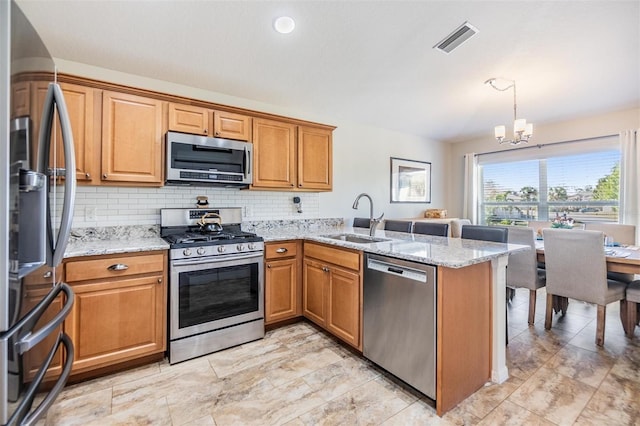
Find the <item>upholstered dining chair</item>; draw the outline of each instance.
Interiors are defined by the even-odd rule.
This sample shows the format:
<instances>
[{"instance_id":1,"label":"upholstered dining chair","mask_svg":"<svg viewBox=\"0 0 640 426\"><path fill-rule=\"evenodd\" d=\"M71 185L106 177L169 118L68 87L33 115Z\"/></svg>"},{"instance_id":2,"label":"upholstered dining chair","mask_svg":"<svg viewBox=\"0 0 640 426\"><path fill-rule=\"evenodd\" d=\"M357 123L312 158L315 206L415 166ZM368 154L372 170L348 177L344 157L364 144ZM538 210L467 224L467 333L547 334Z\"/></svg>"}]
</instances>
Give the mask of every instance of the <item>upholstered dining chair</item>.
<instances>
[{"instance_id":1,"label":"upholstered dining chair","mask_svg":"<svg viewBox=\"0 0 640 426\"><path fill-rule=\"evenodd\" d=\"M410 233L412 229L412 221L390 220L385 220L384 225L384 230L394 231L401 232Z\"/></svg>"},{"instance_id":2,"label":"upholstered dining chair","mask_svg":"<svg viewBox=\"0 0 640 426\"><path fill-rule=\"evenodd\" d=\"M366 228L370 228L370 219L368 218L354 218L353 223L353 227Z\"/></svg>"},{"instance_id":3,"label":"upholstered dining chair","mask_svg":"<svg viewBox=\"0 0 640 426\"><path fill-rule=\"evenodd\" d=\"M529 304L528 325L534 325L536 303L537 289L544 287L546 278L545 271L537 267L537 255L535 245L535 232L533 228L517 226L511 226L508 231L508 242L512 244L528 245L532 250L510 254L507 267L506 284L508 287L529 289Z\"/></svg>"},{"instance_id":4,"label":"upholstered dining chair","mask_svg":"<svg viewBox=\"0 0 640 426\"><path fill-rule=\"evenodd\" d=\"M429 235L447 237L449 232L449 223L419 222L415 222L413 225L413 233Z\"/></svg>"},{"instance_id":5,"label":"upholstered dining chair","mask_svg":"<svg viewBox=\"0 0 640 426\"><path fill-rule=\"evenodd\" d=\"M460 238L461 236L462 226L467 225L471 225L471 221L468 219L453 219L451 222L451 237L454 238Z\"/></svg>"},{"instance_id":6,"label":"upholstered dining chair","mask_svg":"<svg viewBox=\"0 0 640 426\"><path fill-rule=\"evenodd\" d=\"M633 225L612 223L590 222L585 224L585 229L590 230L601 231L607 236L613 237L614 242L627 245L634 245L636 242L636 227Z\"/></svg>"},{"instance_id":7,"label":"upholstered dining chair","mask_svg":"<svg viewBox=\"0 0 640 426\"><path fill-rule=\"evenodd\" d=\"M504 243L508 243L508 228L500 226L469 225L468 225L462 225L461 238L466 239L470 239Z\"/></svg>"},{"instance_id":8,"label":"upholstered dining chair","mask_svg":"<svg viewBox=\"0 0 640 426\"><path fill-rule=\"evenodd\" d=\"M629 284L626 290L626 301L622 302L620 313L626 335L630 338L634 336L635 327L640 324L639 322L640 316L639 317L640 305L640 279Z\"/></svg>"},{"instance_id":9,"label":"upholstered dining chair","mask_svg":"<svg viewBox=\"0 0 640 426\"><path fill-rule=\"evenodd\" d=\"M596 231L557 229L543 229L546 272L546 290L547 294L545 324L545 329L549 330L552 325L554 295L597 304L597 326L595 342L597 346L603 346L605 329L606 307L609 303L624 300L626 284L619 281L608 279L602 232Z\"/></svg>"}]
</instances>

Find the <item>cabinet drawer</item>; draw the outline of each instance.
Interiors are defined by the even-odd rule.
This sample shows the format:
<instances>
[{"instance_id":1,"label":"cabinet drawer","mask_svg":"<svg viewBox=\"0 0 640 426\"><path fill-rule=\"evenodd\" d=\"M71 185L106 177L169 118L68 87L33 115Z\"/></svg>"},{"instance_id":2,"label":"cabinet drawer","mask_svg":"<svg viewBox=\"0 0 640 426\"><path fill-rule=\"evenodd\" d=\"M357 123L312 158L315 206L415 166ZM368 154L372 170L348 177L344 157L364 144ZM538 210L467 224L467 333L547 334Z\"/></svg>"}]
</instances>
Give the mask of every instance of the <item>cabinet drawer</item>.
<instances>
[{"instance_id":1,"label":"cabinet drawer","mask_svg":"<svg viewBox=\"0 0 640 426\"><path fill-rule=\"evenodd\" d=\"M96 260L81 260L68 262L66 265L66 280L69 282L114 277L126 276L156 272L162 272L164 268L164 256L161 251L156 254L150 254L139 256L128 256L94 259Z\"/></svg>"},{"instance_id":2,"label":"cabinet drawer","mask_svg":"<svg viewBox=\"0 0 640 426\"><path fill-rule=\"evenodd\" d=\"M267 260L288 257L295 257L297 254L297 243L294 241L288 241L290 242L271 243L267 244L265 248L265 256Z\"/></svg>"},{"instance_id":3,"label":"cabinet drawer","mask_svg":"<svg viewBox=\"0 0 640 426\"><path fill-rule=\"evenodd\" d=\"M304 253L305 257L311 257L326 262L347 268L358 271L360 270L360 259L361 257L359 253L355 251L344 249L340 249L312 243L305 243L304 248Z\"/></svg>"}]
</instances>

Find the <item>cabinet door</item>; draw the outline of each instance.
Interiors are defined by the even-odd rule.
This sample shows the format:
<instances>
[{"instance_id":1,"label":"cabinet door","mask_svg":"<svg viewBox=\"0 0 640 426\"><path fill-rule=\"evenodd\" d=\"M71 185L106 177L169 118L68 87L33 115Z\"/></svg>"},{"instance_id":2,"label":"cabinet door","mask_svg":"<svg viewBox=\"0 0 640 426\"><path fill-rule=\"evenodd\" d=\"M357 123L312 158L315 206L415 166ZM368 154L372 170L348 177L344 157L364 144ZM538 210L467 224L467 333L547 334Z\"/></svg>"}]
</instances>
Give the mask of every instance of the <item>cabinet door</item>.
<instances>
[{"instance_id":1,"label":"cabinet door","mask_svg":"<svg viewBox=\"0 0 640 426\"><path fill-rule=\"evenodd\" d=\"M136 358L165 351L166 307L166 294L162 275L74 285L75 301L73 308L65 323L65 330L74 343L75 349L74 373L85 371Z\"/></svg>"},{"instance_id":2,"label":"cabinet door","mask_svg":"<svg viewBox=\"0 0 640 426\"><path fill-rule=\"evenodd\" d=\"M10 114L11 118L30 115L30 83L27 81L23 82L11 83L11 112Z\"/></svg>"},{"instance_id":3,"label":"cabinet door","mask_svg":"<svg viewBox=\"0 0 640 426\"><path fill-rule=\"evenodd\" d=\"M213 117L214 119L213 130L214 128L213 136L223 138L247 141L251 140L251 117L239 114L228 112L214 111Z\"/></svg>"},{"instance_id":4,"label":"cabinet door","mask_svg":"<svg viewBox=\"0 0 640 426\"><path fill-rule=\"evenodd\" d=\"M351 272L335 267L330 267L330 277L328 289L328 307L326 319L326 326L329 331L338 337L356 347L360 346L360 285L359 274Z\"/></svg>"},{"instance_id":5,"label":"cabinet door","mask_svg":"<svg viewBox=\"0 0 640 426\"><path fill-rule=\"evenodd\" d=\"M104 91L103 96L102 145L102 173L101 177L103 182L128 182L154 184L158 186L162 185L163 133L163 102L156 100L133 95Z\"/></svg>"},{"instance_id":6,"label":"cabinet door","mask_svg":"<svg viewBox=\"0 0 640 426\"><path fill-rule=\"evenodd\" d=\"M296 180L296 126L289 124L271 120L259 119L253 119L254 166L253 187L258 188L294 188Z\"/></svg>"},{"instance_id":7,"label":"cabinet door","mask_svg":"<svg viewBox=\"0 0 640 426\"><path fill-rule=\"evenodd\" d=\"M329 130L300 126L298 129L298 176L297 180L299 189L312 190L326 190L328 191L332 189L332 132Z\"/></svg>"},{"instance_id":8,"label":"cabinet door","mask_svg":"<svg viewBox=\"0 0 640 426\"><path fill-rule=\"evenodd\" d=\"M326 266L317 262L307 259L304 260L303 283L303 315L307 318L321 326L325 327L326 303L326 288L328 280L328 274Z\"/></svg>"},{"instance_id":9,"label":"cabinet door","mask_svg":"<svg viewBox=\"0 0 640 426\"><path fill-rule=\"evenodd\" d=\"M169 119L168 130L173 131L203 135L209 135L209 110L200 107L182 104L170 103L169 106Z\"/></svg>"},{"instance_id":10,"label":"cabinet door","mask_svg":"<svg viewBox=\"0 0 640 426\"><path fill-rule=\"evenodd\" d=\"M297 283L298 268L296 258L273 261L266 262L265 287L265 306L266 304L265 321L266 324L295 317L299 315L299 309L297 301L298 294Z\"/></svg>"}]
</instances>

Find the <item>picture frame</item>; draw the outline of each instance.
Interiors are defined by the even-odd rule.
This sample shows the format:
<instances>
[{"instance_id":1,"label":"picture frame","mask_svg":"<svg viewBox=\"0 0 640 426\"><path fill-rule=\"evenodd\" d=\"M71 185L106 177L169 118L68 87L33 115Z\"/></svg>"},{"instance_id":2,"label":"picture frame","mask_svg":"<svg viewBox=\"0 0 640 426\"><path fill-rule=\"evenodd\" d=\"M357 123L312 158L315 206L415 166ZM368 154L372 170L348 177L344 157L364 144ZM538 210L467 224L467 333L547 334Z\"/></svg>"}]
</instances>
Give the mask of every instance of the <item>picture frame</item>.
<instances>
[{"instance_id":1,"label":"picture frame","mask_svg":"<svg viewBox=\"0 0 640 426\"><path fill-rule=\"evenodd\" d=\"M431 162L426 162L390 157L390 184L391 195L390 199L391 203L431 203Z\"/></svg>"}]
</instances>

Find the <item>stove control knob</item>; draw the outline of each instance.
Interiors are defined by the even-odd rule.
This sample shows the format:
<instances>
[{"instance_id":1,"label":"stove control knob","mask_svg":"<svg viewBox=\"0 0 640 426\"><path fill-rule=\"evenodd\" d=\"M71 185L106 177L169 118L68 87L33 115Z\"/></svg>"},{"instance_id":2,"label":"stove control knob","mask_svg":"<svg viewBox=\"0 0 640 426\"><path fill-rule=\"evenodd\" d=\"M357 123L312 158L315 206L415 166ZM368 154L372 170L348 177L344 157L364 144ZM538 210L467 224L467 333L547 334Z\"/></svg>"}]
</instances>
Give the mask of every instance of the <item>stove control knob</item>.
<instances>
[{"instance_id":1,"label":"stove control knob","mask_svg":"<svg viewBox=\"0 0 640 426\"><path fill-rule=\"evenodd\" d=\"M237 251L239 251L239 252L244 250L244 245L242 244L238 244L237 247Z\"/></svg>"},{"instance_id":2,"label":"stove control knob","mask_svg":"<svg viewBox=\"0 0 640 426\"><path fill-rule=\"evenodd\" d=\"M221 245L217 247L217 251L220 253L224 253L226 249L225 246Z\"/></svg>"},{"instance_id":3,"label":"stove control knob","mask_svg":"<svg viewBox=\"0 0 640 426\"><path fill-rule=\"evenodd\" d=\"M206 253L206 249L202 247L199 247L197 250L197 254L200 255L202 255Z\"/></svg>"},{"instance_id":4,"label":"stove control knob","mask_svg":"<svg viewBox=\"0 0 640 426\"><path fill-rule=\"evenodd\" d=\"M188 248L187 248L183 250L183 255L186 256L191 256L192 253L190 249Z\"/></svg>"},{"instance_id":5,"label":"stove control knob","mask_svg":"<svg viewBox=\"0 0 640 426\"><path fill-rule=\"evenodd\" d=\"M251 242L252 243L248 243L248 249L250 250L254 250L255 248L255 244Z\"/></svg>"}]
</instances>

